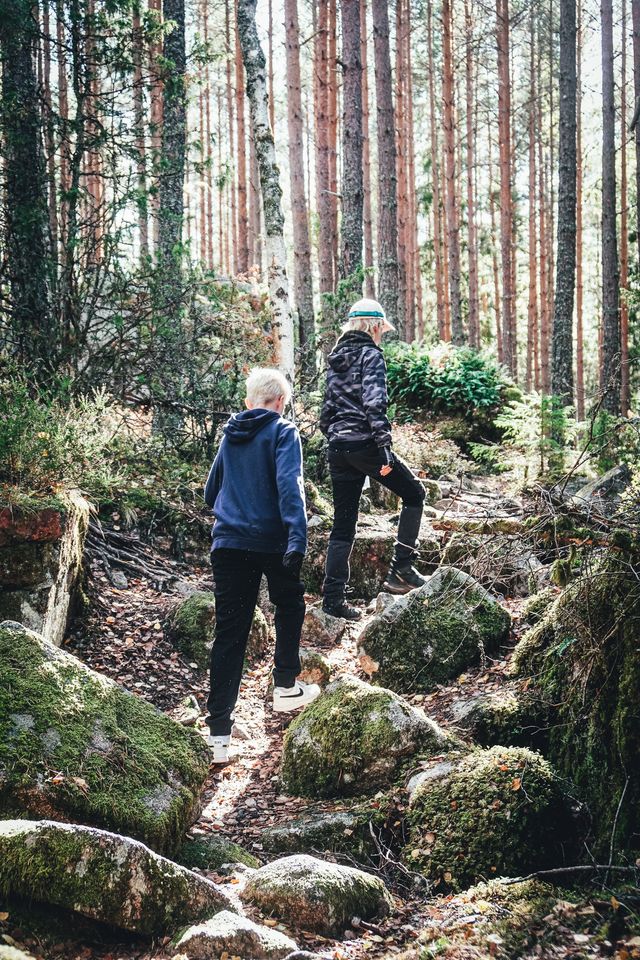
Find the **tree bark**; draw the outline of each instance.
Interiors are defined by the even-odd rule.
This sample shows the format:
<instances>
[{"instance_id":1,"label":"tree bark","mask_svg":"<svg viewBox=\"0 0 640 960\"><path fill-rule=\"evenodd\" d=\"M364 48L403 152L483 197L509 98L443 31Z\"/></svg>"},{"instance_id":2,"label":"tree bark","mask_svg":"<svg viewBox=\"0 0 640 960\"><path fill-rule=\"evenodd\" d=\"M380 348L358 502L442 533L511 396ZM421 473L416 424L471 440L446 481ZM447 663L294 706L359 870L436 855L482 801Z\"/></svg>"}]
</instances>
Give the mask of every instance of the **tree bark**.
<instances>
[{"instance_id":1,"label":"tree bark","mask_svg":"<svg viewBox=\"0 0 640 960\"><path fill-rule=\"evenodd\" d=\"M494 292L494 304L496 339L497 356L500 363L504 363L504 349L502 331L502 309L500 291L500 280L497 250L497 227L495 206L496 190L494 186L493 167L493 140L489 128L489 194L490 210L491 232L493 239L491 246L492 254L492 268Z\"/></svg>"},{"instance_id":2,"label":"tree bark","mask_svg":"<svg viewBox=\"0 0 640 960\"><path fill-rule=\"evenodd\" d=\"M416 186L415 163L415 133L413 104L414 96L411 36L411 0L406 0L406 10L405 15L407 24L406 39L407 112L408 173L409 217L409 234L408 241L411 248L412 261L410 290L408 296L408 306L412 311L411 338L416 337L421 340L424 334L424 318L422 296L422 280L418 231L418 200Z\"/></svg>"},{"instance_id":3,"label":"tree bark","mask_svg":"<svg viewBox=\"0 0 640 960\"><path fill-rule=\"evenodd\" d=\"M133 77L134 86L133 91L136 162L138 195L137 199L140 258L144 264L149 256L149 246L146 153L143 63L144 45L140 12L135 8L132 17L132 40L134 72Z\"/></svg>"},{"instance_id":4,"label":"tree bark","mask_svg":"<svg viewBox=\"0 0 640 960\"><path fill-rule=\"evenodd\" d=\"M226 96L228 131L228 156L230 165L233 158L238 158L238 145L234 141L235 125L232 74L232 50L231 33L230 0L225 0L225 40L226 62ZM228 211L231 223L231 244L230 261L232 273L236 274L238 270L238 237L237 214L237 195L235 187L235 177L230 170L228 181L228 188L229 198Z\"/></svg>"},{"instance_id":5,"label":"tree bark","mask_svg":"<svg viewBox=\"0 0 640 960\"><path fill-rule=\"evenodd\" d=\"M433 227L434 259L435 284L436 292L436 313L439 339L446 340L445 302L446 298L443 282L440 185L439 159L436 116L435 77L432 18L432 4L429 0L427 8L427 38L430 134Z\"/></svg>"},{"instance_id":6,"label":"tree bark","mask_svg":"<svg viewBox=\"0 0 640 960\"><path fill-rule=\"evenodd\" d=\"M469 295L468 332L470 345L478 350L480 343L478 272L478 252L474 185L475 163L475 143L476 129L473 103L474 73L473 21L469 0L465 0L464 6L465 14L465 38L466 66L465 77L466 99L466 119L467 213L468 229Z\"/></svg>"},{"instance_id":7,"label":"tree bark","mask_svg":"<svg viewBox=\"0 0 640 960\"><path fill-rule=\"evenodd\" d=\"M454 344L461 345L465 342L465 338L462 317L460 271L460 247L459 240L460 224L456 169L456 131L454 89L454 73L452 39L452 12L450 0L443 0L442 9L443 65L443 120L445 151L445 179L446 185L445 208L446 213L450 300L451 306L451 339Z\"/></svg>"},{"instance_id":8,"label":"tree bark","mask_svg":"<svg viewBox=\"0 0 640 960\"><path fill-rule=\"evenodd\" d=\"M636 108L636 112L640 104L640 0L631 0L633 35L634 90ZM636 167L635 171L636 191L636 230L638 249L638 267L640 271L640 123L636 120L634 131Z\"/></svg>"},{"instance_id":9,"label":"tree bark","mask_svg":"<svg viewBox=\"0 0 640 960\"><path fill-rule=\"evenodd\" d=\"M389 28L387 0L372 0L376 93L378 160L378 281L379 297L388 319L395 326L398 322L398 252L397 229L397 191L393 97L389 37ZM401 338L404 332L398 328L398 334Z\"/></svg>"},{"instance_id":10,"label":"tree bark","mask_svg":"<svg viewBox=\"0 0 640 960\"><path fill-rule=\"evenodd\" d=\"M316 204L318 220L318 252L319 286L321 295L334 293L334 270L332 236L332 210L330 192L329 91L329 11L328 0L319 0L317 29L315 34L314 57L314 74L317 91L315 116L316 146ZM321 310L321 344L324 353L328 353L332 345L334 331L333 326L332 311L326 301L322 299Z\"/></svg>"},{"instance_id":11,"label":"tree bark","mask_svg":"<svg viewBox=\"0 0 640 960\"><path fill-rule=\"evenodd\" d=\"M343 280L351 278L349 286L354 298L361 296L362 282L353 275L362 268L364 187L363 182L363 148L362 125L363 116L362 93L362 75L360 17L360 0L341 0L342 26L343 112L342 135L342 232L339 277Z\"/></svg>"},{"instance_id":12,"label":"tree bark","mask_svg":"<svg viewBox=\"0 0 640 960\"><path fill-rule=\"evenodd\" d=\"M576 0L560 0L559 146L558 151L559 168L558 197L556 277L553 324L552 357L552 392L565 406L573 404L574 394L573 361L573 323L576 251Z\"/></svg>"},{"instance_id":13,"label":"tree bark","mask_svg":"<svg viewBox=\"0 0 640 960\"><path fill-rule=\"evenodd\" d=\"M511 184L512 145L511 128L510 35L509 5L507 0L497 0L496 9L497 19L498 89L498 127L500 162L500 226L502 273L502 329L504 361L512 376L517 380L517 343L513 281L514 268L513 259L513 208Z\"/></svg>"},{"instance_id":14,"label":"tree bark","mask_svg":"<svg viewBox=\"0 0 640 960\"><path fill-rule=\"evenodd\" d=\"M305 372L311 375L315 370L315 346L313 292L308 212L305 184L304 166L304 132L301 87L299 43L299 30L297 0L285 0L285 9L288 129L289 141L289 161L294 250L294 284L298 317L299 341Z\"/></svg>"},{"instance_id":15,"label":"tree bark","mask_svg":"<svg viewBox=\"0 0 640 960\"><path fill-rule=\"evenodd\" d=\"M237 0L234 5L236 25L234 31L235 57L235 66L236 120L237 130L236 134L237 152L236 164L237 170L238 222L238 270L240 274L246 274L249 266L247 183L246 129L245 118L245 94L244 71L242 59L242 53L237 33Z\"/></svg>"},{"instance_id":16,"label":"tree bark","mask_svg":"<svg viewBox=\"0 0 640 960\"><path fill-rule=\"evenodd\" d=\"M622 0L621 74L621 151L620 169L621 185L620 246L620 280L621 290L626 292L628 288L628 190L627 167L627 127L626 123L627 109L627 53L626 49L627 39L627 0ZM626 298L622 296L620 307L620 329L621 389L621 409L623 416L627 416L630 407L629 360L629 310Z\"/></svg>"},{"instance_id":17,"label":"tree bark","mask_svg":"<svg viewBox=\"0 0 640 960\"><path fill-rule=\"evenodd\" d=\"M582 0L578 0L578 10L576 70L577 76L576 84L577 92L576 113L577 117L576 138L576 411L578 420L583 421L585 413L584 358L583 310L583 210L582 206L583 190L582 124L582 96L581 85L582 63Z\"/></svg>"},{"instance_id":18,"label":"tree bark","mask_svg":"<svg viewBox=\"0 0 640 960\"><path fill-rule=\"evenodd\" d=\"M54 371L58 345L55 331L50 327L48 270L50 263L46 239L48 226L47 181L40 140L41 122L38 93L33 58L37 44L38 26L30 0L5 0L0 26L0 51L2 58L2 97L0 119L4 151L4 159L6 270L10 292L12 351L27 365L34 376Z\"/></svg>"},{"instance_id":19,"label":"tree bark","mask_svg":"<svg viewBox=\"0 0 640 960\"><path fill-rule=\"evenodd\" d=\"M290 307L284 236L284 218L282 210L282 193L272 130L269 120L269 99L267 90L266 63L258 35L255 16L257 0L238 0L238 29L246 72L247 88L264 209L266 258L270 303L273 316L273 329L277 363L286 376L293 380L294 372L294 337L292 313Z\"/></svg>"},{"instance_id":20,"label":"tree bark","mask_svg":"<svg viewBox=\"0 0 640 960\"><path fill-rule=\"evenodd\" d=\"M619 271L616 222L616 172L613 26L612 0L601 0L602 99L602 329L602 360L600 374L600 386L603 393L603 408L614 415L620 413L620 394L621 386L620 361Z\"/></svg>"},{"instance_id":21,"label":"tree bark","mask_svg":"<svg viewBox=\"0 0 640 960\"><path fill-rule=\"evenodd\" d=\"M338 223L338 205L339 197L338 170L338 128L339 124L338 109L337 48L337 0L329 0L328 39L328 110L329 176L329 196L331 239L331 250L333 277L335 286L338 276L338 252L339 246Z\"/></svg>"},{"instance_id":22,"label":"tree bark","mask_svg":"<svg viewBox=\"0 0 640 960\"><path fill-rule=\"evenodd\" d=\"M404 339L411 340L411 322L407 312L407 295L410 252L407 243L408 198L407 193L407 147L406 124L406 76L405 35L407 27L404 20L404 0L396 0L395 43L395 131L397 186L398 277L398 321L404 332Z\"/></svg>"},{"instance_id":23,"label":"tree bark","mask_svg":"<svg viewBox=\"0 0 640 960\"><path fill-rule=\"evenodd\" d=\"M149 45L148 58L149 72L151 80L150 99L150 140L155 190L152 195L150 204L152 219L154 248L156 253L158 249L159 219L159 168L161 153L162 106L163 90L160 62L162 51L161 42L155 41ZM162 24L162 0L148 0L148 8L149 14L156 24Z\"/></svg>"},{"instance_id":24,"label":"tree bark","mask_svg":"<svg viewBox=\"0 0 640 960\"><path fill-rule=\"evenodd\" d=\"M537 190L536 167L536 97L537 85L535 51L535 12L532 6L530 14L530 53L528 127L528 138L529 186L528 209L529 227L528 232L529 248L528 252L529 274L528 301L527 315L528 321L526 376L525 383L528 393L537 385L538 355L538 312L537 289L537 227L536 206Z\"/></svg>"},{"instance_id":25,"label":"tree bark","mask_svg":"<svg viewBox=\"0 0 640 960\"><path fill-rule=\"evenodd\" d=\"M371 179L370 139L369 81L367 31L367 0L360 0L360 10L361 24L360 28L361 44L362 79L362 100L363 104L362 117L363 163L363 228L364 250L364 265L368 272L365 281L366 297L375 298L375 282L373 272L374 261L373 244Z\"/></svg>"}]
</instances>

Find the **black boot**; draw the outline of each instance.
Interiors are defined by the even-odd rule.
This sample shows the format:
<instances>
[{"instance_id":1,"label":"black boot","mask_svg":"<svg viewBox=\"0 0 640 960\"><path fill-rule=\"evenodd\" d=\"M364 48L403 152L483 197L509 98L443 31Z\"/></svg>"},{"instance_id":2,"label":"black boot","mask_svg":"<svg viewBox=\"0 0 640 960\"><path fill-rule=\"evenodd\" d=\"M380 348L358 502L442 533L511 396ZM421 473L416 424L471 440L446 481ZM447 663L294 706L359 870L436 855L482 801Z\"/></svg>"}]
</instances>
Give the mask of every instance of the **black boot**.
<instances>
[{"instance_id":1,"label":"black boot","mask_svg":"<svg viewBox=\"0 0 640 960\"><path fill-rule=\"evenodd\" d=\"M361 619L362 613L359 609L350 605L344 600L335 600L325 598L322 605L322 609L324 613L334 617L354 621Z\"/></svg>"},{"instance_id":2,"label":"black boot","mask_svg":"<svg viewBox=\"0 0 640 960\"><path fill-rule=\"evenodd\" d=\"M383 592L386 592L399 595L408 593L423 586L428 581L411 564L409 560L401 564L394 561L390 569L382 588Z\"/></svg>"}]
</instances>

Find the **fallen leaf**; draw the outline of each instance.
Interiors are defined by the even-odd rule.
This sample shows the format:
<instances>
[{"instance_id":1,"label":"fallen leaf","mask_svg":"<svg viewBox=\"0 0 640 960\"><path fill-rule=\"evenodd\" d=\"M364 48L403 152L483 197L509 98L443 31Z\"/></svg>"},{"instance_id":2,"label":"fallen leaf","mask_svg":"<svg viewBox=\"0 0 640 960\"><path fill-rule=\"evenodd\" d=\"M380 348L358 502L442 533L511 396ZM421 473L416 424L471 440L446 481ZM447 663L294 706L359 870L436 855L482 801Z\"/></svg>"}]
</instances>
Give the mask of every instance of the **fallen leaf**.
<instances>
[{"instance_id":1,"label":"fallen leaf","mask_svg":"<svg viewBox=\"0 0 640 960\"><path fill-rule=\"evenodd\" d=\"M521 789L521 787L522 783L521 778L514 778L513 782L512 780L511 788L513 791L517 791Z\"/></svg>"}]
</instances>

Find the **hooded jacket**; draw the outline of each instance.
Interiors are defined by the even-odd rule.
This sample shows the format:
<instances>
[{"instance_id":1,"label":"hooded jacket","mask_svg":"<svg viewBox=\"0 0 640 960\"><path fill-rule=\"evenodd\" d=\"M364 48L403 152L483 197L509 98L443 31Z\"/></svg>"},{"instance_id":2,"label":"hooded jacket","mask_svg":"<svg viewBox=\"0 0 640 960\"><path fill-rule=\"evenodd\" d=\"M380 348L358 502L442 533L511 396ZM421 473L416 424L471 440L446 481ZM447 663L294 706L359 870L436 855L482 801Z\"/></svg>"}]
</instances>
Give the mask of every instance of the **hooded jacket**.
<instances>
[{"instance_id":1,"label":"hooded jacket","mask_svg":"<svg viewBox=\"0 0 640 960\"><path fill-rule=\"evenodd\" d=\"M224 427L224 435L211 469L204 491L205 502L213 511L215 521L212 534L212 549L227 548L269 553L306 552L307 524L303 481L301 444L296 426L274 411L257 408L233 415Z\"/></svg>"},{"instance_id":2,"label":"hooded jacket","mask_svg":"<svg viewBox=\"0 0 640 960\"><path fill-rule=\"evenodd\" d=\"M329 366L324 400L320 420L320 428L331 444L344 447L350 442L361 445L372 442L378 446L384 459L388 459L391 446L391 430L387 414L388 403L385 360L382 351L368 334L360 331L349 331L341 336L328 359Z\"/></svg>"}]
</instances>

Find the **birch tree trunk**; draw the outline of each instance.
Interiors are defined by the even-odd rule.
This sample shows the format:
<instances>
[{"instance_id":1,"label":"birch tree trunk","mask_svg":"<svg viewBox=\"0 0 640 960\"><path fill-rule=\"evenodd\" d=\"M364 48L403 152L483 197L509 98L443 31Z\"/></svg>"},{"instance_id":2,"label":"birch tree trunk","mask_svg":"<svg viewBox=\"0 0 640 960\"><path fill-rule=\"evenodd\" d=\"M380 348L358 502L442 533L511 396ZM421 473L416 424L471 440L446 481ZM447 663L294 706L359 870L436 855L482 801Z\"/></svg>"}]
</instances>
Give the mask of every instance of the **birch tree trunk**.
<instances>
[{"instance_id":1,"label":"birch tree trunk","mask_svg":"<svg viewBox=\"0 0 640 960\"><path fill-rule=\"evenodd\" d=\"M267 89L266 62L258 35L255 16L257 0L239 0L237 10L239 35L246 72L247 92L263 201L265 229L265 248L270 303L273 315L273 330L277 365L292 382L294 374L294 335L292 314L290 305L284 236L284 218L282 210L282 193L273 137L269 119L269 99Z\"/></svg>"},{"instance_id":2,"label":"birch tree trunk","mask_svg":"<svg viewBox=\"0 0 640 960\"><path fill-rule=\"evenodd\" d=\"M559 131L559 171L556 272L552 349L552 392L565 406L573 403L573 322L576 251L576 11L575 0L560 0L560 57L559 100L560 104Z\"/></svg>"},{"instance_id":3,"label":"birch tree trunk","mask_svg":"<svg viewBox=\"0 0 640 960\"><path fill-rule=\"evenodd\" d=\"M341 280L349 278L362 267L363 235L363 207L364 197L363 174L362 101L362 74L359 0L341 0L342 18L343 117L342 132L342 209L340 266L339 273ZM355 297L361 296L361 284L353 277L349 285Z\"/></svg>"}]
</instances>

